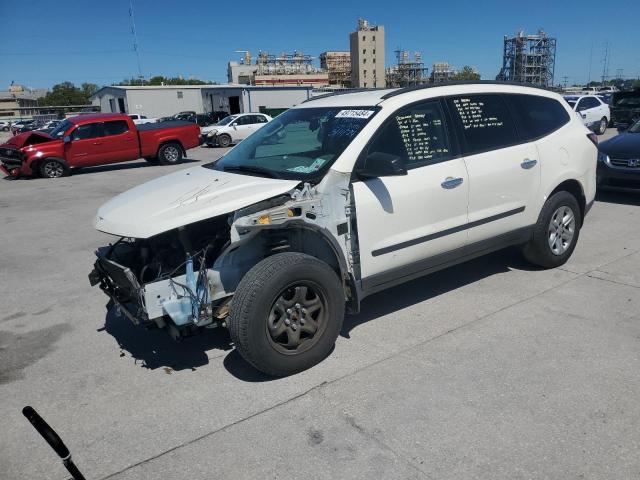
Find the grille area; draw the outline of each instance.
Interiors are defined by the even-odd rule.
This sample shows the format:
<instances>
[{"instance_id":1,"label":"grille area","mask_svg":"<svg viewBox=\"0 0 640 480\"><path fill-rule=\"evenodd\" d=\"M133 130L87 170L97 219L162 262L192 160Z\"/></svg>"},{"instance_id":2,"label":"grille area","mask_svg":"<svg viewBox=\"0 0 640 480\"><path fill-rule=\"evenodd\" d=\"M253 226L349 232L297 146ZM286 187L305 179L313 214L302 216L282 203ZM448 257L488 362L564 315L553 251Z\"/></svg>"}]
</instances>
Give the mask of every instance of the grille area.
<instances>
[{"instance_id":1,"label":"grille area","mask_svg":"<svg viewBox=\"0 0 640 480\"><path fill-rule=\"evenodd\" d=\"M616 167L623 168L627 168L636 170L640 170L640 159L622 159L610 158L611 165Z\"/></svg>"}]
</instances>

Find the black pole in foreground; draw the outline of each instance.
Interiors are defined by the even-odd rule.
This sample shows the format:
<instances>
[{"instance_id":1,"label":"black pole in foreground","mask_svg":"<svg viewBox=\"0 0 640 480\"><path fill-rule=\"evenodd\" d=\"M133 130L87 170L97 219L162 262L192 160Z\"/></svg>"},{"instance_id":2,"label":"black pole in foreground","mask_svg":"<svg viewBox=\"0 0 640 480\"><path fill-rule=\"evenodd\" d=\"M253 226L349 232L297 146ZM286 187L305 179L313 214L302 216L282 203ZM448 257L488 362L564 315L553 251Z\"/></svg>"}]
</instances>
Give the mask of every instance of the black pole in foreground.
<instances>
[{"instance_id":1,"label":"black pole in foreground","mask_svg":"<svg viewBox=\"0 0 640 480\"><path fill-rule=\"evenodd\" d=\"M57 434L31 406L25 406L22 411L23 414L62 460L63 464L72 476L73 480L85 480L85 478L72 461L70 452L61 439Z\"/></svg>"}]
</instances>

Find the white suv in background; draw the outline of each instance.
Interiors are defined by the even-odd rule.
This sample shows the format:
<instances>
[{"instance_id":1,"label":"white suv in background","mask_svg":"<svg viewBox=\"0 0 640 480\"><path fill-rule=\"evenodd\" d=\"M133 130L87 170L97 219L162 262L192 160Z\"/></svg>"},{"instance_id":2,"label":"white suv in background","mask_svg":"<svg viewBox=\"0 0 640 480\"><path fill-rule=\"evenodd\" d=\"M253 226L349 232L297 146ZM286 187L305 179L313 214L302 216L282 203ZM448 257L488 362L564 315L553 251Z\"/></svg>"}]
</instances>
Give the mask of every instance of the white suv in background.
<instances>
[{"instance_id":1,"label":"white suv in background","mask_svg":"<svg viewBox=\"0 0 640 480\"><path fill-rule=\"evenodd\" d=\"M564 98L571 107L580 117L586 126L593 129L596 133L600 135L604 134L606 130L611 117L610 109L609 105L596 95L573 96L564 96Z\"/></svg>"},{"instance_id":2,"label":"white suv in background","mask_svg":"<svg viewBox=\"0 0 640 480\"><path fill-rule=\"evenodd\" d=\"M201 144L206 144L209 146L214 146L227 147L246 138L272 120L272 117L261 113L246 113L233 115L226 117L214 125L201 128Z\"/></svg>"},{"instance_id":3,"label":"white suv in background","mask_svg":"<svg viewBox=\"0 0 640 480\"><path fill-rule=\"evenodd\" d=\"M94 270L88 277L111 297L112 303L134 323L160 326L178 337L218 326L228 328L235 348L251 365L271 375L287 375L310 367L329 355L341 329L345 308L356 313L363 298L390 287L507 246L519 245L528 261L544 268L558 267L568 260L577 244L583 220L593 202L596 190L597 137L582 124L561 96L543 89L480 82L401 89L372 90L314 98L285 111L215 162L190 168L150 181L114 198L99 209L94 227L122 239L98 250ZM435 288L425 279L421 288Z\"/></svg>"},{"instance_id":4,"label":"white suv in background","mask_svg":"<svg viewBox=\"0 0 640 480\"><path fill-rule=\"evenodd\" d=\"M156 118L147 118L146 116L138 114L129 114L128 116L130 117L135 125L138 125L150 123L155 123L159 120Z\"/></svg>"}]
</instances>

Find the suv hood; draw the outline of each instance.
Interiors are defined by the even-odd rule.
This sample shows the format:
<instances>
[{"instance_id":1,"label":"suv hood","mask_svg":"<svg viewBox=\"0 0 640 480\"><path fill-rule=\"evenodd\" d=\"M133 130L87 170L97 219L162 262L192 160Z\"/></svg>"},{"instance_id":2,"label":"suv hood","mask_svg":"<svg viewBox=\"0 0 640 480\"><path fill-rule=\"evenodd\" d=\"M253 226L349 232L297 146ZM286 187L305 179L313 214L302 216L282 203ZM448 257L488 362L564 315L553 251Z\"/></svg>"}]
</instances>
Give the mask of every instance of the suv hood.
<instances>
[{"instance_id":1,"label":"suv hood","mask_svg":"<svg viewBox=\"0 0 640 480\"><path fill-rule=\"evenodd\" d=\"M205 219L232 212L258 202L290 191L301 182L294 180L283 180L228 173L198 166L161 177L136 187L117 196L106 203L98 210L94 225L97 230L107 233L124 237L145 238Z\"/></svg>"}]
</instances>

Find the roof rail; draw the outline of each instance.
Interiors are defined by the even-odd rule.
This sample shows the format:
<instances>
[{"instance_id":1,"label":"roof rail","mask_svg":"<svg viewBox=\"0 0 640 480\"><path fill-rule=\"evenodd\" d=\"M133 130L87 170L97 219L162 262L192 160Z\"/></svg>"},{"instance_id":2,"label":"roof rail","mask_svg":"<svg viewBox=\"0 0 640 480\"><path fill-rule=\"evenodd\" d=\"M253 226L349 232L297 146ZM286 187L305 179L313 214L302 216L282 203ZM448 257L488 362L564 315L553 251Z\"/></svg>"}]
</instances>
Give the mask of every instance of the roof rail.
<instances>
[{"instance_id":1,"label":"roof rail","mask_svg":"<svg viewBox=\"0 0 640 480\"><path fill-rule=\"evenodd\" d=\"M333 96L369 91L381 90L377 88L352 88L354 89L343 90L316 96L309 98L300 103L305 103L319 99L325 98Z\"/></svg>"},{"instance_id":2,"label":"roof rail","mask_svg":"<svg viewBox=\"0 0 640 480\"><path fill-rule=\"evenodd\" d=\"M444 86L461 85L470 85L479 84L484 85L488 84L499 85L526 86L524 87L536 88L546 90L550 90L547 88L532 84L519 82L514 82L491 80L477 80L475 81L450 81L411 86L397 89L382 96L381 99L385 100L392 97L406 93L418 90L433 88Z\"/></svg>"}]
</instances>

